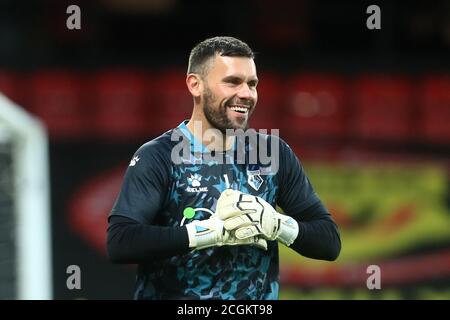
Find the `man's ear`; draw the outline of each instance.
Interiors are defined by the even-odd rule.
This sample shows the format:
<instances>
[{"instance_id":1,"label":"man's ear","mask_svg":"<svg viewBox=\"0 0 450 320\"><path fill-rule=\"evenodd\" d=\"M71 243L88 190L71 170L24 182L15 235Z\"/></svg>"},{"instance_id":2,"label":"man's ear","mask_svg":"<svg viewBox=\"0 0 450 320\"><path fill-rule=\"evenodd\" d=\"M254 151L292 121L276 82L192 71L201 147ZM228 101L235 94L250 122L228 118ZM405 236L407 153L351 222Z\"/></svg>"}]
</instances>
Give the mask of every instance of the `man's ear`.
<instances>
[{"instance_id":1,"label":"man's ear","mask_svg":"<svg viewBox=\"0 0 450 320\"><path fill-rule=\"evenodd\" d=\"M187 75L186 80L186 84L188 88L188 89L194 98L200 97L201 95L203 86L201 78L196 74L191 73Z\"/></svg>"}]
</instances>

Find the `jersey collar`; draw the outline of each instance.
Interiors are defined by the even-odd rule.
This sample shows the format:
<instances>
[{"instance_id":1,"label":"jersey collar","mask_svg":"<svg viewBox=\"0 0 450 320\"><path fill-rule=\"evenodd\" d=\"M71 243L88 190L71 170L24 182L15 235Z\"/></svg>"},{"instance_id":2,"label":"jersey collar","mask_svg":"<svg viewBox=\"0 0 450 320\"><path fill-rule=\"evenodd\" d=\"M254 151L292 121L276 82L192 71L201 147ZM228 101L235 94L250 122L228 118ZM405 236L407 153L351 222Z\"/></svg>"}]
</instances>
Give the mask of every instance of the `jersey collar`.
<instances>
[{"instance_id":1,"label":"jersey collar","mask_svg":"<svg viewBox=\"0 0 450 320\"><path fill-rule=\"evenodd\" d=\"M179 124L178 127L185 136L189 139L191 143L191 147L194 153L209 153L210 151L203 143L196 138L186 126L189 120L185 120ZM236 147L236 139L235 139L232 146L232 151L234 151Z\"/></svg>"},{"instance_id":2,"label":"jersey collar","mask_svg":"<svg viewBox=\"0 0 450 320\"><path fill-rule=\"evenodd\" d=\"M194 153L207 153L208 151L207 147L200 141L195 137L187 127L188 120L185 120L179 124L178 127L181 131L189 140L191 144L191 151L192 149Z\"/></svg>"}]
</instances>

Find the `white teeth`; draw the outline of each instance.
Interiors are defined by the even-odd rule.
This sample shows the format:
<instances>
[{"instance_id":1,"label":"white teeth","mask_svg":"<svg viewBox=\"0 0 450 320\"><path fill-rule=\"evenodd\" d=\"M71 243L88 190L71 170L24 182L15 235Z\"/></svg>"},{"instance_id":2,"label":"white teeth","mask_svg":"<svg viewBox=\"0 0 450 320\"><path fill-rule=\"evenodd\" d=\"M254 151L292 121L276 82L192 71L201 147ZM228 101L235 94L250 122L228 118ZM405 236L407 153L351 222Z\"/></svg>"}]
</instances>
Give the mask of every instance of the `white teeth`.
<instances>
[{"instance_id":1,"label":"white teeth","mask_svg":"<svg viewBox=\"0 0 450 320\"><path fill-rule=\"evenodd\" d=\"M244 107L236 106L230 106L230 108L234 111L245 113L249 112L248 111L248 108Z\"/></svg>"}]
</instances>

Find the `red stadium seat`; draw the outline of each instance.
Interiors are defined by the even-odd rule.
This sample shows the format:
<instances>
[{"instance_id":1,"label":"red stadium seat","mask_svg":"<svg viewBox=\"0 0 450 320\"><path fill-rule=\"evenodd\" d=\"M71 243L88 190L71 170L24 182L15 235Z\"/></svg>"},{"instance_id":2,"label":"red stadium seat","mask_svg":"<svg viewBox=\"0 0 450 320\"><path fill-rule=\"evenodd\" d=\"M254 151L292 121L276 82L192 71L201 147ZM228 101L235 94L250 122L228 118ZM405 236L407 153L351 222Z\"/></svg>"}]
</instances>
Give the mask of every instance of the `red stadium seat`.
<instances>
[{"instance_id":1,"label":"red stadium seat","mask_svg":"<svg viewBox=\"0 0 450 320\"><path fill-rule=\"evenodd\" d=\"M89 119L88 108L83 105L82 96L82 86L81 77L77 74L61 71L41 71L32 75L30 79L30 94L27 99L30 111L43 120L47 127L52 138L76 138L85 136L89 128Z\"/></svg>"},{"instance_id":2,"label":"red stadium seat","mask_svg":"<svg viewBox=\"0 0 450 320\"><path fill-rule=\"evenodd\" d=\"M407 79L400 77L392 77L381 75L376 75L372 76L364 76L355 80L352 90L354 111L354 115L352 128L354 133L357 138L378 140L381 141L404 141L411 137L411 123L414 114L411 97L411 93L412 87Z\"/></svg>"},{"instance_id":3,"label":"red stadium seat","mask_svg":"<svg viewBox=\"0 0 450 320\"><path fill-rule=\"evenodd\" d=\"M158 90L158 100L159 117L158 121L160 130L165 131L178 126L182 121L190 118L193 106L193 98L189 92L185 82L186 76L186 72L182 70L177 70L173 69L167 71L160 75Z\"/></svg>"},{"instance_id":4,"label":"red stadium seat","mask_svg":"<svg viewBox=\"0 0 450 320\"><path fill-rule=\"evenodd\" d=\"M280 129L281 125L281 115L283 107L283 95L281 93L280 83L281 79L276 75L269 73L258 73L259 83L257 87L258 95L258 102L250 120L250 127L256 129L267 129L269 134L271 129Z\"/></svg>"},{"instance_id":5,"label":"red stadium seat","mask_svg":"<svg viewBox=\"0 0 450 320\"><path fill-rule=\"evenodd\" d=\"M345 92L344 80L337 76L321 74L303 74L295 77L289 80L290 86L287 93L286 109L284 113L284 124L289 134L296 138L313 139L321 139L332 140L342 138L345 134L345 117L346 113Z\"/></svg>"},{"instance_id":6,"label":"red stadium seat","mask_svg":"<svg viewBox=\"0 0 450 320\"><path fill-rule=\"evenodd\" d=\"M421 130L420 131L421 135L426 141L450 145L450 76L447 75L443 76L439 76L429 77L424 80L419 89L418 92L420 96L419 100L421 125L420 126Z\"/></svg>"},{"instance_id":7,"label":"red stadium seat","mask_svg":"<svg viewBox=\"0 0 450 320\"><path fill-rule=\"evenodd\" d=\"M92 89L92 101L94 121L94 134L99 137L110 139L125 139L141 137L151 130L155 120L147 117L147 110L151 101L150 84L148 77L144 74L139 72L127 70L117 70L113 71L105 71L98 74L93 78Z\"/></svg>"}]
</instances>

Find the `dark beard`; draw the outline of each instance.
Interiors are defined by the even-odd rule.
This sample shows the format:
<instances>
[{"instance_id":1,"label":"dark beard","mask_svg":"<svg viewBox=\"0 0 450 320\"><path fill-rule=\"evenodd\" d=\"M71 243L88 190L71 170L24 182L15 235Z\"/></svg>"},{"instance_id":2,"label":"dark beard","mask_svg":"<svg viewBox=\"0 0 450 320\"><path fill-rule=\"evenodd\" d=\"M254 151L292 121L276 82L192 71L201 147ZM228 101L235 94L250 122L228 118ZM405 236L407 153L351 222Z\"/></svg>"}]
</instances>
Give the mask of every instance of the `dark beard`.
<instances>
[{"instance_id":1,"label":"dark beard","mask_svg":"<svg viewBox=\"0 0 450 320\"><path fill-rule=\"evenodd\" d=\"M239 126L235 126L230 120L227 115L227 105L231 102L233 98L228 99L222 104L220 104L218 110L217 110L212 106L215 100L213 95L209 88L205 88L205 92L203 96L204 102L203 110L206 118L211 125L215 128L219 130L224 134L226 134L226 129L241 129L246 130L248 127L248 123L245 123L245 127L243 128Z\"/></svg>"}]
</instances>

